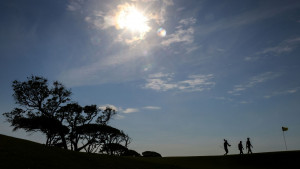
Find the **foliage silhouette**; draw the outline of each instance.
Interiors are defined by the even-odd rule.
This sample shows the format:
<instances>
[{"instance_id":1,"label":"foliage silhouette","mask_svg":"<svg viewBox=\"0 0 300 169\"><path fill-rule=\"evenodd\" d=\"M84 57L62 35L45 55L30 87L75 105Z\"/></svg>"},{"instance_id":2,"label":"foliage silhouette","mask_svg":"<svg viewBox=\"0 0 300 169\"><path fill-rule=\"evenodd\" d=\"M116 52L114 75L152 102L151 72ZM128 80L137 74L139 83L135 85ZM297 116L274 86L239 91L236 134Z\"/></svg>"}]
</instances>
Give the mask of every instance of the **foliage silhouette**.
<instances>
[{"instance_id":1,"label":"foliage silhouette","mask_svg":"<svg viewBox=\"0 0 300 169\"><path fill-rule=\"evenodd\" d=\"M129 150L124 146L120 144L116 143L107 143L109 144L104 144L102 149L101 151L106 153L107 154L112 155L116 155L120 156L126 152L127 151Z\"/></svg>"},{"instance_id":2,"label":"foliage silhouette","mask_svg":"<svg viewBox=\"0 0 300 169\"><path fill-rule=\"evenodd\" d=\"M146 151L142 153L143 157L162 157L159 153L152 151Z\"/></svg>"},{"instance_id":3,"label":"foliage silhouette","mask_svg":"<svg viewBox=\"0 0 300 169\"><path fill-rule=\"evenodd\" d=\"M134 150L129 150L129 149L123 153L122 156L127 156L136 157L140 157L141 155L137 152Z\"/></svg>"},{"instance_id":4,"label":"foliage silhouette","mask_svg":"<svg viewBox=\"0 0 300 169\"><path fill-rule=\"evenodd\" d=\"M109 107L107 107L103 110L99 109L96 105L89 105L82 107L77 103L71 102L71 91L67 89L60 83L56 81L49 87L47 78L36 76L30 76L23 82L15 80L12 85L14 92L13 96L16 102L20 107L15 108L10 112L3 113L7 120L14 128L13 130L23 129L27 132L40 132L46 135L46 146L54 146L61 147L75 151L98 152L106 146L110 144L118 144L124 146L126 149L131 141L130 137L122 131L108 125L109 122L116 113L116 111ZM114 153L108 153L106 154L116 154Z\"/></svg>"}]
</instances>

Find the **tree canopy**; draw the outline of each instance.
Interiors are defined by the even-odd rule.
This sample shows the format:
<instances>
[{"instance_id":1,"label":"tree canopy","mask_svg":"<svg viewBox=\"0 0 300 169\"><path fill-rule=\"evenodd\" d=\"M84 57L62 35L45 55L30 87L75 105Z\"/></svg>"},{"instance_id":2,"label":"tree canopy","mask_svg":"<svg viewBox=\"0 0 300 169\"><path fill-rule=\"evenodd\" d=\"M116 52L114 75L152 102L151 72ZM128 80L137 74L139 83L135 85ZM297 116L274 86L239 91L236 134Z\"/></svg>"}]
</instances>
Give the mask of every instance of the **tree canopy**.
<instances>
[{"instance_id":1,"label":"tree canopy","mask_svg":"<svg viewBox=\"0 0 300 169\"><path fill-rule=\"evenodd\" d=\"M30 76L23 82L15 80L12 84L14 92L13 96L18 106L10 112L3 113L7 120L14 128L13 130L23 129L27 132L40 132L46 135L46 146L56 146L75 151L97 152L120 155L121 148L124 152L131 140L129 136L122 131L108 125L109 122L116 113L114 109L107 107L103 109L98 108L97 105L91 105L81 106L77 103L71 101L71 90L65 88L65 86L55 80L50 87L46 78L37 76Z\"/></svg>"}]
</instances>

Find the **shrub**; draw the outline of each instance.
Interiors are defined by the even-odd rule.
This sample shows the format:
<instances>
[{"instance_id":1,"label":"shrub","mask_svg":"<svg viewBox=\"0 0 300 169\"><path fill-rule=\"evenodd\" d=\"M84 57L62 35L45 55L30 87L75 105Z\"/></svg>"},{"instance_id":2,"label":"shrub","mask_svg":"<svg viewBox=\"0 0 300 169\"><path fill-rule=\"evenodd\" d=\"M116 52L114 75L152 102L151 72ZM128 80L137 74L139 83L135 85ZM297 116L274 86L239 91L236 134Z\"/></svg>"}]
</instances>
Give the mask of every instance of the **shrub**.
<instances>
[{"instance_id":1,"label":"shrub","mask_svg":"<svg viewBox=\"0 0 300 169\"><path fill-rule=\"evenodd\" d=\"M162 157L159 153L152 151L146 151L142 153L143 157Z\"/></svg>"}]
</instances>

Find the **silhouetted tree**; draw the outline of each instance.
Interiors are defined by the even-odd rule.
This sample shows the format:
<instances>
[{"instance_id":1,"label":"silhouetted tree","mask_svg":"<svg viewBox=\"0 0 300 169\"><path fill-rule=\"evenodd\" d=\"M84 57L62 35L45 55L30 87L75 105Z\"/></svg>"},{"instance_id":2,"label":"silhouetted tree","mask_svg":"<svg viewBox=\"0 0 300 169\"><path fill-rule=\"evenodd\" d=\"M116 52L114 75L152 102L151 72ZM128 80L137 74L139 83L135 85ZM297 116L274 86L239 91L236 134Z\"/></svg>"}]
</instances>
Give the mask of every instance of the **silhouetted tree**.
<instances>
[{"instance_id":1,"label":"silhouetted tree","mask_svg":"<svg viewBox=\"0 0 300 169\"><path fill-rule=\"evenodd\" d=\"M120 130L109 126L108 123L117 112L108 106L103 110L99 109L96 105L88 105L83 107L76 103L70 103L70 99L71 91L66 89L60 82L54 82L52 87L48 86L47 79L36 76L31 76L24 82L14 81L12 86L14 91L13 95L16 102L20 107L16 108L12 111L3 114L15 129L12 130L23 129L27 132L34 132L38 131L43 133L47 136L46 143L47 147L51 145L61 147L75 151L97 152L103 149L110 154L121 154L121 146L125 147L126 149L131 140L130 137ZM117 148L115 144L121 145ZM120 144L123 142L124 146Z\"/></svg>"},{"instance_id":2,"label":"silhouetted tree","mask_svg":"<svg viewBox=\"0 0 300 169\"><path fill-rule=\"evenodd\" d=\"M59 110L60 114L64 120L63 122L68 126L70 132L68 133L67 137L70 142L70 149L76 151L80 151L84 149L88 152L92 151L93 144L100 143L97 139L99 136L106 132L107 128L111 128L107 124L111 117L116 114L115 110L109 107L103 110L98 109L96 105L93 105L82 107L76 103L66 105ZM87 145L89 147L86 149Z\"/></svg>"},{"instance_id":3,"label":"silhouetted tree","mask_svg":"<svg viewBox=\"0 0 300 169\"><path fill-rule=\"evenodd\" d=\"M27 81L22 82L15 80L12 85L14 92L13 96L17 104L23 108L16 108L12 111L4 114L4 115L14 128L14 130L21 128L25 129L27 131L39 131L45 134L47 138L46 145L49 145L55 140L59 137L64 146L63 147L67 150L67 145L65 136L66 132L66 128L62 124L62 119L57 118L59 115L59 109L66 103L70 100L71 91L66 89L62 84L56 81L54 82L52 87L49 87L46 79L42 77L35 76L27 77ZM59 123L61 124L54 127L49 124L56 124Z\"/></svg>"},{"instance_id":4,"label":"silhouetted tree","mask_svg":"<svg viewBox=\"0 0 300 169\"><path fill-rule=\"evenodd\" d=\"M98 138L98 143L103 143L99 145L101 145L101 149L100 153L103 153L113 155L119 155L121 154L120 150L122 150L122 151L128 148L128 144L130 143L131 139L129 136L122 131L118 129L111 127L107 125L104 129L103 127L102 130ZM121 148L124 147L125 149Z\"/></svg>"}]
</instances>

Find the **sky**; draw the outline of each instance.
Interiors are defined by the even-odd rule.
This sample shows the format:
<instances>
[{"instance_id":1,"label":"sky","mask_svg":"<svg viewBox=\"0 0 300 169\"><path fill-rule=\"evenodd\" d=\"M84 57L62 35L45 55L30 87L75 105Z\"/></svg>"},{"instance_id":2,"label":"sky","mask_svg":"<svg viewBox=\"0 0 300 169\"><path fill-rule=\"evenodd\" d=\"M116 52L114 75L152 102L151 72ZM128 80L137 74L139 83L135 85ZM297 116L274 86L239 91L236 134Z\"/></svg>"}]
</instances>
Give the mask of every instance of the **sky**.
<instances>
[{"instance_id":1,"label":"sky","mask_svg":"<svg viewBox=\"0 0 300 169\"><path fill-rule=\"evenodd\" d=\"M289 127L285 135L288 150L300 150L300 132L300 2L296 0L225 0L104 0L1 0L0 8L0 113L8 112L18 106L13 99L12 80L24 81L31 75L43 76L51 82L58 80L72 90L72 100L84 105L96 104L100 107L111 106L119 112L110 123L111 126L121 129L133 139L129 147L140 153L148 150L157 152L164 156L185 156L224 155L223 139L227 139L230 144L229 154L237 154L239 140L245 143L247 136L251 139L254 152L285 151L285 145L281 126ZM44 143L46 137L38 133L26 133L22 130L14 132L1 114L0 119L0 133L7 135Z\"/></svg>"}]
</instances>

